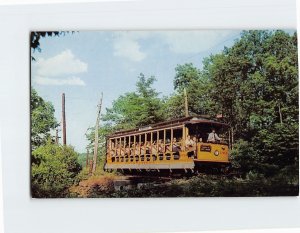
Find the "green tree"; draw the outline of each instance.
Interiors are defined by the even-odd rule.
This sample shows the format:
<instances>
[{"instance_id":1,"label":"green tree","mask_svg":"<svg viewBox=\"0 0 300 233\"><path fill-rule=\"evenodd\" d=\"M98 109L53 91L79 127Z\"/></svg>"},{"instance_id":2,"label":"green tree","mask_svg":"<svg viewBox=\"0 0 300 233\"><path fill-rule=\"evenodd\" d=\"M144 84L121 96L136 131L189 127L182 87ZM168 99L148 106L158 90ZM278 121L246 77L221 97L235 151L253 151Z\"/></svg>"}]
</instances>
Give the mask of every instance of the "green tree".
<instances>
[{"instance_id":1,"label":"green tree","mask_svg":"<svg viewBox=\"0 0 300 233\"><path fill-rule=\"evenodd\" d=\"M35 32L31 32L30 39L30 46L33 50L37 49L40 53L41 50L40 45L40 39L45 37L48 36L58 36L64 32L54 31L33 31Z\"/></svg>"},{"instance_id":2,"label":"green tree","mask_svg":"<svg viewBox=\"0 0 300 233\"><path fill-rule=\"evenodd\" d=\"M210 92L214 90L209 77L206 73L202 72L191 63L188 63L183 65L178 65L175 69L174 87L175 93L168 98L166 102L166 106L169 119L172 119L182 117L185 115L184 104L184 88L187 92L188 102L189 115L208 115L215 116L216 112L215 104L210 98Z\"/></svg>"},{"instance_id":3,"label":"green tree","mask_svg":"<svg viewBox=\"0 0 300 233\"><path fill-rule=\"evenodd\" d=\"M177 65L175 69L176 74L173 82L174 86L174 90L178 90L181 92L182 92L184 88L188 88L192 82L198 80L200 76L200 70L195 67L194 67L192 63L187 63L183 65Z\"/></svg>"},{"instance_id":4,"label":"green tree","mask_svg":"<svg viewBox=\"0 0 300 233\"><path fill-rule=\"evenodd\" d=\"M127 129L138 127L155 123L161 121L165 119L164 103L159 97L159 95L152 86L156 78L152 76L147 78L142 74L140 74L137 81L136 86L136 92L130 92L120 96L118 99L113 102L112 108L106 109L107 113L101 118L106 122L110 123L112 127L116 130Z\"/></svg>"},{"instance_id":5,"label":"green tree","mask_svg":"<svg viewBox=\"0 0 300 233\"><path fill-rule=\"evenodd\" d=\"M208 62L204 66L204 70L211 78L215 91L211 91L211 99L218 105L219 111L223 113L225 120L233 126L237 138L241 137L247 140L260 129L291 118L296 119L295 117L298 113L298 108L293 108L298 105L298 95L297 84L298 86L297 46L295 43L295 35L291 36L283 31L245 31L241 34L241 38L230 48L225 48L222 53L210 57Z\"/></svg>"},{"instance_id":6,"label":"green tree","mask_svg":"<svg viewBox=\"0 0 300 233\"><path fill-rule=\"evenodd\" d=\"M38 198L53 197L63 197L68 194L68 189L76 180L76 176L81 171L81 167L77 160L78 159L78 155L71 146L65 146L54 144L49 140L45 145L41 146L32 152L33 157L31 171L31 177L32 197Z\"/></svg>"},{"instance_id":7,"label":"green tree","mask_svg":"<svg viewBox=\"0 0 300 233\"><path fill-rule=\"evenodd\" d=\"M280 31L244 31L231 48L225 48L222 53L210 56L204 65L203 72L210 76L212 88L209 98L216 103L217 111L222 113L225 121L229 123L234 129L234 139L239 140L236 145L238 156L233 158L241 164L244 172L255 171L270 176L281 173L289 167L294 167L297 173L298 151L298 83L297 40L296 34L293 35ZM294 173L290 179L297 177ZM250 162L245 164L245 160Z\"/></svg>"},{"instance_id":8,"label":"green tree","mask_svg":"<svg viewBox=\"0 0 300 233\"><path fill-rule=\"evenodd\" d=\"M57 127L57 122L54 116L54 110L55 112L53 105L49 102L44 101L32 87L31 90L30 108L31 112L31 139L32 149L34 149L41 145L45 144L47 140L50 136L50 131L56 127Z\"/></svg>"}]
</instances>

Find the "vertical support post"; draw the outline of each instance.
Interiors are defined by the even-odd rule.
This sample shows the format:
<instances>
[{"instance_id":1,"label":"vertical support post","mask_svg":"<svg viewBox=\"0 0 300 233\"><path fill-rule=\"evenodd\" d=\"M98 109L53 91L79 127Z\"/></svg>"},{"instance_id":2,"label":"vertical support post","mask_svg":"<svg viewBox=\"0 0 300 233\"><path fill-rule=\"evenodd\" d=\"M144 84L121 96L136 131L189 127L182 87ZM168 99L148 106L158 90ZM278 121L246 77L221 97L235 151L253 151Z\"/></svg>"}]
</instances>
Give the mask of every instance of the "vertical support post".
<instances>
[{"instance_id":1,"label":"vertical support post","mask_svg":"<svg viewBox=\"0 0 300 233\"><path fill-rule=\"evenodd\" d=\"M172 153L173 151L173 128L169 129L171 130L171 138L170 149Z\"/></svg>"},{"instance_id":2,"label":"vertical support post","mask_svg":"<svg viewBox=\"0 0 300 233\"><path fill-rule=\"evenodd\" d=\"M159 144L158 146L159 140L159 131L157 131L157 144L156 142L157 149L156 147L157 151L157 155L159 155Z\"/></svg>"},{"instance_id":3,"label":"vertical support post","mask_svg":"<svg viewBox=\"0 0 300 233\"><path fill-rule=\"evenodd\" d=\"M116 138L114 138L115 139L112 139L113 144L114 142L113 146L114 144L113 150L113 154L115 158L117 154L117 146L116 148L117 144Z\"/></svg>"},{"instance_id":4,"label":"vertical support post","mask_svg":"<svg viewBox=\"0 0 300 233\"><path fill-rule=\"evenodd\" d=\"M134 135L134 154L133 152L134 156L135 156L136 156L136 135ZM134 158L135 163L136 161L136 157L135 157Z\"/></svg>"},{"instance_id":5,"label":"vertical support post","mask_svg":"<svg viewBox=\"0 0 300 233\"><path fill-rule=\"evenodd\" d=\"M129 151L129 156L131 156L131 136L129 134L129 143L128 141L129 145L128 144Z\"/></svg>"},{"instance_id":6,"label":"vertical support post","mask_svg":"<svg viewBox=\"0 0 300 233\"><path fill-rule=\"evenodd\" d=\"M151 130L150 135L150 150L151 160L153 161L152 155L153 147L152 142L153 144L153 133Z\"/></svg>"},{"instance_id":7,"label":"vertical support post","mask_svg":"<svg viewBox=\"0 0 300 233\"><path fill-rule=\"evenodd\" d=\"M185 127L183 124L182 131L182 143L181 148L182 146L183 151L185 151L185 147L186 133Z\"/></svg>"},{"instance_id":8,"label":"vertical support post","mask_svg":"<svg viewBox=\"0 0 300 233\"><path fill-rule=\"evenodd\" d=\"M171 151L173 147L173 128L171 128Z\"/></svg>"},{"instance_id":9,"label":"vertical support post","mask_svg":"<svg viewBox=\"0 0 300 233\"><path fill-rule=\"evenodd\" d=\"M66 121L65 106L65 93L62 93L62 124L63 128L62 126L63 134L63 145L66 145Z\"/></svg>"},{"instance_id":10,"label":"vertical support post","mask_svg":"<svg viewBox=\"0 0 300 233\"><path fill-rule=\"evenodd\" d=\"M119 156L123 155L121 154L122 150L122 141L120 137L119 140Z\"/></svg>"},{"instance_id":11,"label":"vertical support post","mask_svg":"<svg viewBox=\"0 0 300 233\"><path fill-rule=\"evenodd\" d=\"M141 155L141 133L139 136L139 155Z\"/></svg>"},{"instance_id":12,"label":"vertical support post","mask_svg":"<svg viewBox=\"0 0 300 233\"><path fill-rule=\"evenodd\" d=\"M170 146L170 150L171 152L170 151L171 156L171 160L174 160L173 147L173 139L174 137L173 132L173 128L169 129L171 130L171 137L170 135L171 139Z\"/></svg>"},{"instance_id":13,"label":"vertical support post","mask_svg":"<svg viewBox=\"0 0 300 233\"><path fill-rule=\"evenodd\" d=\"M147 137L147 133L145 133L144 137L145 135L144 144L144 150L145 160L146 158L146 147Z\"/></svg>"},{"instance_id":14,"label":"vertical support post","mask_svg":"<svg viewBox=\"0 0 300 233\"><path fill-rule=\"evenodd\" d=\"M124 136L123 139L123 151L124 157L124 161L125 163L125 159L126 147L126 136Z\"/></svg>"},{"instance_id":15,"label":"vertical support post","mask_svg":"<svg viewBox=\"0 0 300 233\"><path fill-rule=\"evenodd\" d=\"M164 129L163 133L164 131L164 137L163 148L163 152L165 158L165 154L166 150L165 151L166 145L166 129Z\"/></svg>"},{"instance_id":16,"label":"vertical support post","mask_svg":"<svg viewBox=\"0 0 300 233\"><path fill-rule=\"evenodd\" d=\"M185 117L188 117L189 116L188 109L188 105L187 92L185 87L184 89L184 94L185 108Z\"/></svg>"}]
</instances>

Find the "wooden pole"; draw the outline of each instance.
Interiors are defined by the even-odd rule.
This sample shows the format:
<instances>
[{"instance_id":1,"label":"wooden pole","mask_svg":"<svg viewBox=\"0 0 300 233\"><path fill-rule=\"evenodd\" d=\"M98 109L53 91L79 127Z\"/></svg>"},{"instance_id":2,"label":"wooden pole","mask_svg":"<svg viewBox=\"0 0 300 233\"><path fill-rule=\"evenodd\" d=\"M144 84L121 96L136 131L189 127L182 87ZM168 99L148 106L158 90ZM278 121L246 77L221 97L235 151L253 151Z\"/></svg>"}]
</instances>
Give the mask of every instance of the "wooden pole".
<instances>
[{"instance_id":1,"label":"wooden pole","mask_svg":"<svg viewBox=\"0 0 300 233\"><path fill-rule=\"evenodd\" d=\"M89 163L89 149L87 149L86 160L86 167L88 167Z\"/></svg>"},{"instance_id":2,"label":"wooden pole","mask_svg":"<svg viewBox=\"0 0 300 233\"><path fill-rule=\"evenodd\" d=\"M89 163L89 175L92 175L93 164L93 160L90 160Z\"/></svg>"},{"instance_id":3,"label":"wooden pole","mask_svg":"<svg viewBox=\"0 0 300 233\"><path fill-rule=\"evenodd\" d=\"M56 128L55 142L57 144L59 144L58 133L58 129Z\"/></svg>"},{"instance_id":4,"label":"wooden pole","mask_svg":"<svg viewBox=\"0 0 300 233\"><path fill-rule=\"evenodd\" d=\"M63 134L63 145L66 145L66 122L65 107L65 93L63 93L62 96L62 122L63 128L62 126Z\"/></svg>"},{"instance_id":5,"label":"wooden pole","mask_svg":"<svg viewBox=\"0 0 300 233\"><path fill-rule=\"evenodd\" d=\"M97 161L98 151L98 133L100 117L101 109L102 105L103 93L101 93L101 97L100 101L98 105L98 112L96 121L95 130L95 137L94 152L93 161L92 174L94 174L96 170Z\"/></svg>"},{"instance_id":6,"label":"wooden pole","mask_svg":"<svg viewBox=\"0 0 300 233\"><path fill-rule=\"evenodd\" d=\"M186 88L184 88L184 93L185 107L185 117L188 117L189 116L188 109L188 102Z\"/></svg>"}]
</instances>

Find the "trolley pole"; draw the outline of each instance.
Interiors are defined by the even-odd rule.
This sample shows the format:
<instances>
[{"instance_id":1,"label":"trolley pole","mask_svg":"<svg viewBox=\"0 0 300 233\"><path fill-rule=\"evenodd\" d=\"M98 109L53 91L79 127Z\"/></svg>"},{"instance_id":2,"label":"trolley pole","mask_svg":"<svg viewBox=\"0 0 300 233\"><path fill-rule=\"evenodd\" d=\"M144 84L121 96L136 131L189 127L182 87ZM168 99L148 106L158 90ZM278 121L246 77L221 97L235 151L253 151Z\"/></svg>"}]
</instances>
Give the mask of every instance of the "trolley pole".
<instances>
[{"instance_id":1,"label":"trolley pole","mask_svg":"<svg viewBox=\"0 0 300 233\"><path fill-rule=\"evenodd\" d=\"M185 87L184 89L184 94L185 108L185 117L188 117L189 116L188 109L188 105L187 92Z\"/></svg>"},{"instance_id":2,"label":"trolley pole","mask_svg":"<svg viewBox=\"0 0 300 233\"><path fill-rule=\"evenodd\" d=\"M96 169L97 160L98 152L98 133L100 117L101 109L102 105L103 93L101 93L101 97L100 101L98 105L98 112L96 121L95 130L95 137L94 152L93 161L92 174L94 174Z\"/></svg>"},{"instance_id":3,"label":"trolley pole","mask_svg":"<svg viewBox=\"0 0 300 233\"><path fill-rule=\"evenodd\" d=\"M63 145L66 145L66 122L65 107L65 93L63 93L62 96L62 122L63 128L62 126L63 134Z\"/></svg>"}]
</instances>

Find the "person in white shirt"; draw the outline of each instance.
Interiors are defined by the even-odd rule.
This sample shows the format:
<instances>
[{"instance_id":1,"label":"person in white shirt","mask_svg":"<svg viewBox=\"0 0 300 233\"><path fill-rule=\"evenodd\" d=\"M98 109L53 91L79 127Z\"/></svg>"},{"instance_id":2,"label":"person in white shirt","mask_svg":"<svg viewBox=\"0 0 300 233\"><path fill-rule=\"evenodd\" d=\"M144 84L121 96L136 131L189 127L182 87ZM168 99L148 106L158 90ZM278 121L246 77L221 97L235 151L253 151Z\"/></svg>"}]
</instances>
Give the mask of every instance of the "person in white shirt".
<instances>
[{"instance_id":1,"label":"person in white shirt","mask_svg":"<svg viewBox=\"0 0 300 233\"><path fill-rule=\"evenodd\" d=\"M216 133L214 129L213 128L211 133L209 133L208 137L207 142L213 142L213 143L221 140L221 139Z\"/></svg>"},{"instance_id":2,"label":"person in white shirt","mask_svg":"<svg viewBox=\"0 0 300 233\"><path fill-rule=\"evenodd\" d=\"M194 142L191 138L190 135L187 135L185 142L185 145L187 149L191 148L192 146L193 148Z\"/></svg>"}]
</instances>

